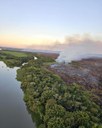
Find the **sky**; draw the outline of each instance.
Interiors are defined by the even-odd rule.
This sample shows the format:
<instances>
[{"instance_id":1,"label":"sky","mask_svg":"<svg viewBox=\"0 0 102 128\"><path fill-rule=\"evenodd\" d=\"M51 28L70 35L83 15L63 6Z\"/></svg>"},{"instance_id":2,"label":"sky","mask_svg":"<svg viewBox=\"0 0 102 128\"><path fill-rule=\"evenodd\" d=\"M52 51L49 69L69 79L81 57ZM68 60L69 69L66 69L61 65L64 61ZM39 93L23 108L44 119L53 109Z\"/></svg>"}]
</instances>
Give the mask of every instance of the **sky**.
<instances>
[{"instance_id":1,"label":"sky","mask_svg":"<svg viewBox=\"0 0 102 128\"><path fill-rule=\"evenodd\" d=\"M76 39L76 36L78 39L89 38L92 40L98 40L102 41L102 0L0 0L0 46L15 47L20 48L36 48L41 49L42 47L46 49L50 46L58 44L65 43L67 37L69 42L71 38Z\"/></svg>"}]
</instances>

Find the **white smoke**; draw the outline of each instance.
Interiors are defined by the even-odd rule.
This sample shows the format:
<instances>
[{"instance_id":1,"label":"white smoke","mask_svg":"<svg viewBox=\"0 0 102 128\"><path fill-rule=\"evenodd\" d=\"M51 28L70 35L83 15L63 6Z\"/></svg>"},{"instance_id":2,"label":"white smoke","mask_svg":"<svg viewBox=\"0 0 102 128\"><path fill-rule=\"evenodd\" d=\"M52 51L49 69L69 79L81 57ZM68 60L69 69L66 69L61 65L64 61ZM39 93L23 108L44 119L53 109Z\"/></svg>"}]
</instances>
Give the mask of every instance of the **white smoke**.
<instances>
[{"instance_id":1,"label":"white smoke","mask_svg":"<svg viewBox=\"0 0 102 128\"><path fill-rule=\"evenodd\" d=\"M102 33L96 35L92 35L87 33L88 34L81 34L83 35L78 34L72 35L70 37L70 35L66 37L62 40L57 40L53 42L52 40L46 40L44 44L43 42L42 45L33 44L28 47L28 48L33 49L49 50L54 51L61 51L59 57L55 60L58 62L64 62L68 63L74 60L80 60L84 58L95 57L102 57ZM46 43L47 42L49 43Z\"/></svg>"},{"instance_id":2,"label":"white smoke","mask_svg":"<svg viewBox=\"0 0 102 128\"><path fill-rule=\"evenodd\" d=\"M68 63L74 60L80 60L84 58L98 57L102 57L102 42L100 41L94 41L89 39L77 40L75 41L77 42L73 42L76 40L71 40L69 44L69 40L68 38L68 43L63 44L65 45L64 50L63 49L59 56L56 60L58 62L63 62Z\"/></svg>"}]
</instances>

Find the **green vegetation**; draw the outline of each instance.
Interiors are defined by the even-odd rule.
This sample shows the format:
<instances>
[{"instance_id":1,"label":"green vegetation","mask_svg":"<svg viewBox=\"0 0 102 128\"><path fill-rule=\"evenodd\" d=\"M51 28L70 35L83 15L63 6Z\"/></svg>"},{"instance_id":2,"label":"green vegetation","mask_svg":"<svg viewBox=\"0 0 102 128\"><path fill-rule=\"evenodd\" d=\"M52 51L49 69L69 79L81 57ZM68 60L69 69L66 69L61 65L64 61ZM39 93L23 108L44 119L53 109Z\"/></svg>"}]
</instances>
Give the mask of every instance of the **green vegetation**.
<instances>
[{"instance_id":1,"label":"green vegetation","mask_svg":"<svg viewBox=\"0 0 102 128\"><path fill-rule=\"evenodd\" d=\"M53 62L53 60L45 59L44 57L40 57L39 55L39 59L34 61L34 60L29 61L28 64L26 64L19 69L18 68L17 75L17 79L21 82L21 86L24 91L24 99L28 107L32 114L32 118L35 115L37 115L37 121L39 117L39 122L37 126L39 128L102 128L102 109L100 105L98 105L94 95L89 91L88 91L83 87L79 85L75 84L71 85L67 85L62 81L60 77L47 70L45 67L45 63Z\"/></svg>"},{"instance_id":2,"label":"green vegetation","mask_svg":"<svg viewBox=\"0 0 102 128\"><path fill-rule=\"evenodd\" d=\"M58 76L54 74L47 69L46 68L49 64L54 63L54 58L35 53L24 53L20 52L4 51L0 51L0 60L5 62L9 67L20 66L22 67L17 71L17 79L21 82L21 86L24 92L24 99L30 112L31 112L32 117L36 123L37 127L40 128L102 128L102 107L99 103L97 98L91 91L87 91L83 86L75 84L71 85L66 85L66 83ZM35 60L33 59L35 55L39 59ZM28 63L22 66L22 62L23 64L24 62L28 62Z\"/></svg>"},{"instance_id":3,"label":"green vegetation","mask_svg":"<svg viewBox=\"0 0 102 128\"><path fill-rule=\"evenodd\" d=\"M28 62L29 60L33 59L33 54L21 52L9 51L2 50L1 52L0 50L0 60L5 62L8 67L10 67L21 66L24 62Z\"/></svg>"},{"instance_id":4,"label":"green vegetation","mask_svg":"<svg viewBox=\"0 0 102 128\"><path fill-rule=\"evenodd\" d=\"M3 51L1 52L7 55L11 55L17 57L27 57L27 53L21 52L9 51Z\"/></svg>"},{"instance_id":5,"label":"green vegetation","mask_svg":"<svg viewBox=\"0 0 102 128\"><path fill-rule=\"evenodd\" d=\"M52 57L49 57L42 54L34 53L29 53L23 52L17 51L19 52L11 51L4 50L0 51L0 60L5 62L5 64L9 67L21 66L22 64L29 61L30 60L34 60L34 56L35 56L39 59L39 63L43 61L44 62L52 63L54 60Z\"/></svg>"}]
</instances>

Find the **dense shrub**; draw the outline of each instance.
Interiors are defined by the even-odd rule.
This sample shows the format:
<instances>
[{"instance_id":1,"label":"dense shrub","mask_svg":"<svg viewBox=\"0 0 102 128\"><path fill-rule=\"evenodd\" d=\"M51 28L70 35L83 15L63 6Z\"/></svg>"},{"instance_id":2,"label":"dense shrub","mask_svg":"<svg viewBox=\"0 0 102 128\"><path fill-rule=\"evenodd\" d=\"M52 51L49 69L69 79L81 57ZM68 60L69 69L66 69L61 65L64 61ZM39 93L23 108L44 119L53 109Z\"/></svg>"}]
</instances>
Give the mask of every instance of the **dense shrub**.
<instances>
[{"instance_id":1,"label":"dense shrub","mask_svg":"<svg viewBox=\"0 0 102 128\"><path fill-rule=\"evenodd\" d=\"M35 62L36 61L31 61L27 64L23 66L22 67L22 68L18 70L18 74L17 77L22 83L22 87L24 91L24 98L28 107L31 111L32 113L36 113L39 114L40 119L42 123L39 124L39 128L95 128L101 128L102 126L101 122L102 122L101 118L102 116L102 111L101 107L94 102L92 98L94 96L89 91L85 90L82 86L75 84L71 85L67 85L61 80L59 76L55 75L49 71L45 69L42 62L38 60Z\"/></svg>"}]
</instances>

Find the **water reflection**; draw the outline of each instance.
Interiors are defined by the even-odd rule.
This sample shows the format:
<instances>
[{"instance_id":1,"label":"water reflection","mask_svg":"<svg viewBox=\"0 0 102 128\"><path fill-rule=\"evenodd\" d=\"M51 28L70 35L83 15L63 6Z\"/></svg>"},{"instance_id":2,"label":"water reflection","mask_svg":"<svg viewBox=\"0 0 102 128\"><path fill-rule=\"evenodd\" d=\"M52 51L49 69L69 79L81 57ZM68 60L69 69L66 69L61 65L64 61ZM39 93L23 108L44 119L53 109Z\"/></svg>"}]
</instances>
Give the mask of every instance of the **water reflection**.
<instances>
[{"instance_id":1,"label":"water reflection","mask_svg":"<svg viewBox=\"0 0 102 128\"><path fill-rule=\"evenodd\" d=\"M17 67L12 69L7 67L3 62L0 62L0 128L35 128L35 126L31 118L31 116L28 112L26 108L25 104L23 100L23 93L21 89L20 88L20 82L19 82L15 79L16 77L16 70L18 69Z\"/></svg>"}]
</instances>

